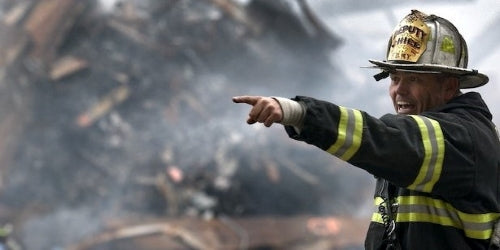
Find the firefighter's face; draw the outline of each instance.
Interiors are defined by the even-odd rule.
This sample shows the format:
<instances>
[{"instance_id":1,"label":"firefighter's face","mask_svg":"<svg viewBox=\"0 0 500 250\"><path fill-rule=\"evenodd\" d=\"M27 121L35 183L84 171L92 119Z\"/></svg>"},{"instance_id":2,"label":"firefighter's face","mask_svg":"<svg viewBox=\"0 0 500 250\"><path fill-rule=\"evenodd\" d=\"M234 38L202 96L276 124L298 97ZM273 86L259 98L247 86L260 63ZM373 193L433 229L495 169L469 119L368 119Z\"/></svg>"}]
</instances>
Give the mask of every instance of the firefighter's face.
<instances>
[{"instance_id":1,"label":"firefighter's face","mask_svg":"<svg viewBox=\"0 0 500 250\"><path fill-rule=\"evenodd\" d=\"M416 73L395 71L395 72L390 74L391 83L389 91L396 113L400 114L413 115L419 114L423 112L442 105L449 101L457 93L458 87L458 81L456 78L448 77L444 77L437 74L427 73Z\"/></svg>"}]
</instances>

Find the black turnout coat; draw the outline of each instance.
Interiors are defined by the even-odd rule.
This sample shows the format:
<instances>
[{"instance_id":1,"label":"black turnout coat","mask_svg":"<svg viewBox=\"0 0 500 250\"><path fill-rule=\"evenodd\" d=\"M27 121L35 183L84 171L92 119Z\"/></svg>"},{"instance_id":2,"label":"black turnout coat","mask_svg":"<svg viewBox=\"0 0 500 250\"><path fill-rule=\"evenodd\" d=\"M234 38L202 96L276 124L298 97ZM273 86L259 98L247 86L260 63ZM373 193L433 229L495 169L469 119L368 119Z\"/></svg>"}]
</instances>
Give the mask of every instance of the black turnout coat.
<instances>
[{"instance_id":1,"label":"black turnout coat","mask_svg":"<svg viewBox=\"0 0 500 250\"><path fill-rule=\"evenodd\" d=\"M303 127L299 135L290 125L285 128L290 137L316 146L370 173L378 178L374 198L374 211L365 242L366 249L384 249L391 238L396 240L403 249L488 249L494 223L500 218L499 190L500 162L500 146L498 131L492 122L492 115L479 94L475 92L469 92L456 97L442 107L415 115L400 115L388 114L379 118L375 118L360 110L351 109L308 97L298 96L293 99L305 105L306 111Z\"/></svg>"}]
</instances>

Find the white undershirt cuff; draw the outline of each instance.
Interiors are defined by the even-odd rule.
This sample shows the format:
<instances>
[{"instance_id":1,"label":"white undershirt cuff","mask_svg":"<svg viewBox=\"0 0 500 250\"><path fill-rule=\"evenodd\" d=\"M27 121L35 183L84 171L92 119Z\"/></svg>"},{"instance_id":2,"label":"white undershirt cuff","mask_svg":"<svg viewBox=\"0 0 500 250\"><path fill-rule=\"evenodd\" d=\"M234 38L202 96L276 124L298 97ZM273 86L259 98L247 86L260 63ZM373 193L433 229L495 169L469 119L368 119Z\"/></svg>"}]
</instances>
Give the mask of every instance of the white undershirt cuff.
<instances>
[{"instance_id":1,"label":"white undershirt cuff","mask_svg":"<svg viewBox=\"0 0 500 250\"><path fill-rule=\"evenodd\" d=\"M294 127L300 131L302 127L306 109L304 105L299 102L287 98L277 97L271 97L278 101L282 109L283 113L283 118L281 122L280 123L284 125L294 126Z\"/></svg>"}]
</instances>

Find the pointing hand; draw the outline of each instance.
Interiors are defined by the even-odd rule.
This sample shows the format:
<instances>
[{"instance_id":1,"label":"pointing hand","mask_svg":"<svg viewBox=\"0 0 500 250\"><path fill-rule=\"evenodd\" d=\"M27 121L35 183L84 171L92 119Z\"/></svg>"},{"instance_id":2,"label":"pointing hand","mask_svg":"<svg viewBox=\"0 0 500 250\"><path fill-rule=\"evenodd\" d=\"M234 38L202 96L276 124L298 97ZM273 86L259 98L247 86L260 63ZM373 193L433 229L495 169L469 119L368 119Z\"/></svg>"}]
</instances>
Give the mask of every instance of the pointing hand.
<instances>
[{"instance_id":1,"label":"pointing hand","mask_svg":"<svg viewBox=\"0 0 500 250\"><path fill-rule=\"evenodd\" d=\"M245 103L253 106L249 113L249 116L247 120L247 124L253 124L257 122L262 123L267 127L270 127L273 123L282 121L283 117L283 112L280 105L278 101L273 98L269 97L257 96L237 96L232 98L233 102L238 103Z\"/></svg>"}]
</instances>

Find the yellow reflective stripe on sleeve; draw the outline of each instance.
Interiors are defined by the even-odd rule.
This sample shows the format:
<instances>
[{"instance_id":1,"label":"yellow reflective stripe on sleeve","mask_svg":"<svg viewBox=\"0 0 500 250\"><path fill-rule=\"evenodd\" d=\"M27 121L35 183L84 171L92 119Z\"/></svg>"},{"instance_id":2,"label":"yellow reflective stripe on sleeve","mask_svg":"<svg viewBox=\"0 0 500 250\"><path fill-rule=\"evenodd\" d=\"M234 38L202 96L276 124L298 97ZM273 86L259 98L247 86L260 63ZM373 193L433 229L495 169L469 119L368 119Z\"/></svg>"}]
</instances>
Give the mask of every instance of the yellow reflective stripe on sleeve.
<instances>
[{"instance_id":1,"label":"yellow reflective stripe on sleeve","mask_svg":"<svg viewBox=\"0 0 500 250\"><path fill-rule=\"evenodd\" d=\"M336 142L326 151L336 156L343 160L349 160L358 150L361 144L362 135L363 131L363 118L362 114L359 110L349 109L344 107L340 107L340 116L338 128L338 134Z\"/></svg>"},{"instance_id":2,"label":"yellow reflective stripe on sleeve","mask_svg":"<svg viewBox=\"0 0 500 250\"><path fill-rule=\"evenodd\" d=\"M411 115L418 125L421 134L423 147L424 147L424 158L418 174L413 183L408 186L409 189L425 192L431 192L434 186L439 179L441 174L445 150L443 133L438 122L432 119L423 116Z\"/></svg>"},{"instance_id":3,"label":"yellow reflective stripe on sleeve","mask_svg":"<svg viewBox=\"0 0 500 250\"><path fill-rule=\"evenodd\" d=\"M461 212L448 203L442 200L421 196L403 196L396 199L399 205L396 217L396 222L424 222L453 227L463 231L467 237L475 239L487 239L491 238L492 231L494 223L500 218L500 213L495 213L473 214ZM375 200L375 211L372 217L372 222L383 223L382 218L378 211L378 207L382 200L379 196Z\"/></svg>"}]
</instances>

